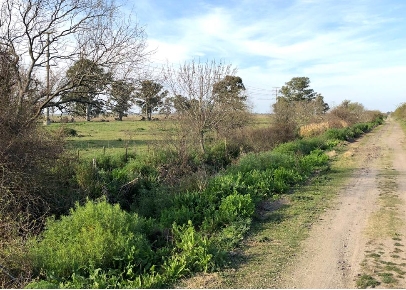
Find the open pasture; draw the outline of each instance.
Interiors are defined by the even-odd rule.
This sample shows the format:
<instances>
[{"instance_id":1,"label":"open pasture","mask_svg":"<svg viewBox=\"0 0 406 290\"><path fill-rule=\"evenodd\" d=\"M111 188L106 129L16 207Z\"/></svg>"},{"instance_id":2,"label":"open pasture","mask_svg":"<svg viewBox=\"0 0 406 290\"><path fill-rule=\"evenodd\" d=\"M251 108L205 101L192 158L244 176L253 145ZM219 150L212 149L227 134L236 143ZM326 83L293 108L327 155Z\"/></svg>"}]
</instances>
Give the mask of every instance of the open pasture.
<instances>
[{"instance_id":1,"label":"open pasture","mask_svg":"<svg viewBox=\"0 0 406 290\"><path fill-rule=\"evenodd\" d=\"M48 127L52 130L71 130L71 132L76 132L76 135L68 135L66 139L66 148L69 150L79 151L80 156L92 156L100 154L109 154L124 153L126 149L130 152L138 154L149 150L149 146L158 141L162 140L164 130L162 122L167 121L144 121L117 121L103 122L99 121L64 123L53 123Z\"/></svg>"},{"instance_id":2,"label":"open pasture","mask_svg":"<svg viewBox=\"0 0 406 290\"><path fill-rule=\"evenodd\" d=\"M70 130L77 133L74 136L68 135L66 139L66 149L74 151L82 157L92 157L101 154L109 154L107 155L121 154L128 150L128 153L139 154L152 150L152 146L164 140L167 133L172 134L168 130L170 123L174 121L170 119L159 118L154 121L148 121L130 117L122 119L124 121L106 120L100 120L96 119L89 122L84 121L80 119L74 122L64 123L55 122L46 128L53 130ZM262 114L254 114L252 122L249 126L253 128L259 128L269 126L271 122L271 116Z\"/></svg>"}]
</instances>

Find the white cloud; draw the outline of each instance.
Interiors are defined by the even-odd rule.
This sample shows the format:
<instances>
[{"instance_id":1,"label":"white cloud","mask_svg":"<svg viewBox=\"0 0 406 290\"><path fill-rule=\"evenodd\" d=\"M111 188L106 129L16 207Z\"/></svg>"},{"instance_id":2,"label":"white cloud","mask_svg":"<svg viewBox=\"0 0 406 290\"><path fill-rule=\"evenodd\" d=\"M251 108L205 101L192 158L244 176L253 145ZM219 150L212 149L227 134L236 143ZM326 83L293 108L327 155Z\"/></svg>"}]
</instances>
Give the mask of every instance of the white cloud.
<instances>
[{"instance_id":1,"label":"white cloud","mask_svg":"<svg viewBox=\"0 0 406 290\"><path fill-rule=\"evenodd\" d=\"M364 100L366 106L372 109L394 110L393 103L400 103L405 96L405 84L401 79L405 74L406 55L405 46L406 33L402 27L406 26L402 12L406 3L401 3L396 0L377 0L373 5L367 0L347 1L298 0L293 2L259 1L256 7L251 1L241 2L238 6L235 2L221 1L200 6L198 1L191 17L186 14L176 18L169 18L160 12L158 17L154 17L149 43L158 50L154 58L161 62L167 60L176 64L195 57L221 59L239 66L239 75L243 78L245 85L266 90L253 90L253 99L267 98L272 87L280 86L295 76L308 76L311 80L315 90L321 92L327 99L338 104L345 99ZM254 103L254 110L263 111L264 105L259 101ZM167 9L182 9L181 4ZM147 11L154 11L150 2ZM160 7L159 12L166 7Z\"/></svg>"}]
</instances>

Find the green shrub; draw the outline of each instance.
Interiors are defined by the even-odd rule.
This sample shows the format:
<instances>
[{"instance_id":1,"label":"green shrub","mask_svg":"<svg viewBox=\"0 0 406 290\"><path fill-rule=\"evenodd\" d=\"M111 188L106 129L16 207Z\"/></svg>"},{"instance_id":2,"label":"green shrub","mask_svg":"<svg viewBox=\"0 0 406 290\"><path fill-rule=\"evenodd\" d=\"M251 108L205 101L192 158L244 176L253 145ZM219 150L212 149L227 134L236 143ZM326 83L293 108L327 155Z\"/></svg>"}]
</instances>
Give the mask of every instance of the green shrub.
<instances>
[{"instance_id":1,"label":"green shrub","mask_svg":"<svg viewBox=\"0 0 406 290\"><path fill-rule=\"evenodd\" d=\"M338 128L333 128L326 131L325 136L329 139L333 139L342 140L342 141L346 140L345 128L340 129Z\"/></svg>"},{"instance_id":2,"label":"green shrub","mask_svg":"<svg viewBox=\"0 0 406 290\"><path fill-rule=\"evenodd\" d=\"M129 214L120 209L118 205L110 205L106 201L94 202L89 201L83 206L77 205L70 215L64 216L59 220L49 219L45 230L38 241L32 241L31 255L38 273L43 271L47 274L62 278L70 277L74 273L82 275L88 274L88 270L100 268L104 269L111 268L119 269L130 263L134 271L142 271L146 269L151 259L152 253L144 234L150 226L145 219L140 218L136 215Z\"/></svg>"},{"instance_id":3,"label":"green shrub","mask_svg":"<svg viewBox=\"0 0 406 290\"><path fill-rule=\"evenodd\" d=\"M242 193L246 187L243 180L243 173L239 173L235 174L227 173L226 174L217 176L210 180L203 194L206 198L205 202L215 204L219 203L222 198L235 193Z\"/></svg>"},{"instance_id":4,"label":"green shrub","mask_svg":"<svg viewBox=\"0 0 406 290\"><path fill-rule=\"evenodd\" d=\"M102 192L103 184L100 179L97 168L94 167L92 163L86 160L77 165L75 169L75 174L76 182L78 185L80 190L85 193L86 196L92 199L100 198Z\"/></svg>"},{"instance_id":5,"label":"green shrub","mask_svg":"<svg viewBox=\"0 0 406 290\"><path fill-rule=\"evenodd\" d=\"M255 208L255 206L249 194L241 195L243 194L233 194L227 196L222 199L220 204L219 209L216 213L215 219L218 224L223 225L228 225L238 220L243 219L252 218Z\"/></svg>"},{"instance_id":6,"label":"green shrub","mask_svg":"<svg viewBox=\"0 0 406 290\"><path fill-rule=\"evenodd\" d=\"M310 154L303 157L299 160L299 163L300 169L303 173L304 176L308 176L311 172L316 171L314 170L327 169L328 167L328 163L329 159L327 155L321 150L314 150Z\"/></svg>"},{"instance_id":7,"label":"green shrub","mask_svg":"<svg viewBox=\"0 0 406 290\"><path fill-rule=\"evenodd\" d=\"M160 215L160 223L165 227L171 227L175 222L179 225L187 224L190 219L194 225L199 225L203 222L204 216L204 207L209 206L205 203L205 199L202 192L198 192L190 192L180 193L174 194L172 200L167 202L167 207L163 209Z\"/></svg>"},{"instance_id":8,"label":"green shrub","mask_svg":"<svg viewBox=\"0 0 406 290\"><path fill-rule=\"evenodd\" d=\"M285 154L289 154L306 155L310 153L312 151L316 149L326 149L325 140L321 137L315 137L311 138L299 139L286 143L282 144L275 148L273 151L274 152Z\"/></svg>"},{"instance_id":9,"label":"green shrub","mask_svg":"<svg viewBox=\"0 0 406 290\"><path fill-rule=\"evenodd\" d=\"M292 184L299 183L302 179L302 178L298 172L294 169L281 167L281 168L276 169L273 173L273 186L271 189L272 192L280 193L284 193L285 192L289 189Z\"/></svg>"},{"instance_id":10,"label":"green shrub","mask_svg":"<svg viewBox=\"0 0 406 290\"><path fill-rule=\"evenodd\" d=\"M78 134L76 130L72 128L64 127L64 126L60 128L60 133L62 136L69 137L74 137L78 136Z\"/></svg>"},{"instance_id":11,"label":"green shrub","mask_svg":"<svg viewBox=\"0 0 406 290\"><path fill-rule=\"evenodd\" d=\"M196 222L196 217L196 213L193 207L182 205L181 206L173 207L168 208L163 210L161 213L160 219L161 223L164 227L167 227L171 225L175 222L181 225L187 224L188 220L195 222ZM198 220L197 220L198 223L200 221Z\"/></svg>"},{"instance_id":12,"label":"green shrub","mask_svg":"<svg viewBox=\"0 0 406 290\"><path fill-rule=\"evenodd\" d=\"M163 266L164 274L169 281L173 281L182 277L185 277L195 272L207 272L215 267L215 263L213 259L213 254L209 252L212 247L208 239L202 236L194 227L190 220L186 225L178 225L174 224L173 227L175 246L173 253L166 261Z\"/></svg>"},{"instance_id":13,"label":"green shrub","mask_svg":"<svg viewBox=\"0 0 406 290\"><path fill-rule=\"evenodd\" d=\"M217 170L224 168L229 165L232 161L238 157L240 153L240 149L237 145L233 143L229 144L220 143L208 149L208 151L205 154L204 159L204 163L210 166L215 168Z\"/></svg>"},{"instance_id":14,"label":"green shrub","mask_svg":"<svg viewBox=\"0 0 406 290\"><path fill-rule=\"evenodd\" d=\"M259 154L252 153L248 154L239 160L239 162L227 169L227 172L234 173L234 174L239 173L251 172L253 170L260 170L275 169L281 167L289 167L294 165L295 161L294 157L288 154L283 153L274 151L267 151L269 152L257 153Z\"/></svg>"},{"instance_id":15,"label":"green shrub","mask_svg":"<svg viewBox=\"0 0 406 290\"><path fill-rule=\"evenodd\" d=\"M228 251L232 250L242 241L244 237L247 233L249 231L252 219L248 218L246 219L239 219L234 222L228 226L223 228L219 231L214 234L212 238L213 244L219 249L223 251ZM224 253L219 251L214 257L219 265L223 264Z\"/></svg>"},{"instance_id":16,"label":"green shrub","mask_svg":"<svg viewBox=\"0 0 406 290\"><path fill-rule=\"evenodd\" d=\"M253 170L244 174L244 183L246 184L247 190L250 194L254 202L256 203L267 197L272 193L271 190L273 182L274 182L273 177L273 169L268 169L263 171L259 170Z\"/></svg>"}]
</instances>

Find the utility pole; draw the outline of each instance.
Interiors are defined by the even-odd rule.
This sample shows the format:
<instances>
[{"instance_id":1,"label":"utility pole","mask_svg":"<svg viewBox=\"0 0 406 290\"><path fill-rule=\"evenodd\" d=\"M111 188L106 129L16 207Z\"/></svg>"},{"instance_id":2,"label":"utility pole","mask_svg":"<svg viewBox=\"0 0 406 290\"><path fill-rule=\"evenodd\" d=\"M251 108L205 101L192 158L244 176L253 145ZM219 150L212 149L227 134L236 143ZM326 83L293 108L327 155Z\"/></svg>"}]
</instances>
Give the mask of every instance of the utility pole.
<instances>
[{"instance_id":1,"label":"utility pole","mask_svg":"<svg viewBox=\"0 0 406 290\"><path fill-rule=\"evenodd\" d=\"M49 49L50 44L49 40L49 36L51 32L46 32L47 34L47 39L46 43L47 47L47 54L46 52L47 62L46 68L47 74L47 99L49 99L50 93L50 53L50 47ZM50 125L51 121L50 120L50 116L49 107L47 107L46 110L46 121L45 119L44 125Z\"/></svg>"},{"instance_id":2,"label":"utility pole","mask_svg":"<svg viewBox=\"0 0 406 290\"><path fill-rule=\"evenodd\" d=\"M281 87L273 87L274 92L273 93L274 98L276 101L279 93L279 88Z\"/></svg>"}]
</instances>

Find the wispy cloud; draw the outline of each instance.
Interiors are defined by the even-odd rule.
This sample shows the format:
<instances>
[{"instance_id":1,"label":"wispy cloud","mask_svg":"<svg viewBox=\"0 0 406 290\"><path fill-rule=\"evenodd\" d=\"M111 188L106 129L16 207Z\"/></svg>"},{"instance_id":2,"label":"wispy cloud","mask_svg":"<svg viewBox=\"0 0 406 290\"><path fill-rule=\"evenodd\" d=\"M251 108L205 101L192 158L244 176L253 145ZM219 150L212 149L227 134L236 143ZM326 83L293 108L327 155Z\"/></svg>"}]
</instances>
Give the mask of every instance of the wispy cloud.
<instances>
[{"instance_id":1,"label":"wispy cloud","mask_svg":"<svg viewBox=\"0 0 406 290\"><path fill-rule=\"evenodd\" d=\"M328 101L338 104L345 99L360 101L369 109L394 110L396 105L406 99L406 85L400 80L405 76L406 64L406 21L404 17L406 10L406 3L401 0L378 0L373 2L366 0L344 1L323 0L203 1L193 1L143 0L134 5L141 22L146 23L150 46L158 49L154 59L157 63L167 62L178 63L198 57L205 59L220 58L239 67L239 74L243 79L245 84L252 87L252 98L255 111L265 112L262 99L267 99L271 97L273 87L281 86L295 76L310 76L314 89L322 93Z\"/></svg>"}]
</instances>

